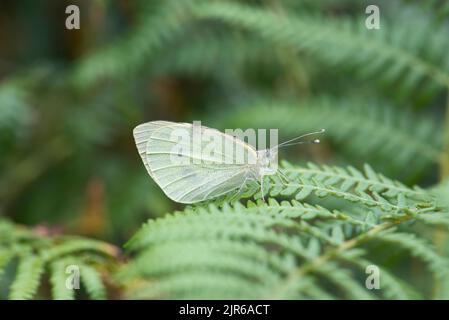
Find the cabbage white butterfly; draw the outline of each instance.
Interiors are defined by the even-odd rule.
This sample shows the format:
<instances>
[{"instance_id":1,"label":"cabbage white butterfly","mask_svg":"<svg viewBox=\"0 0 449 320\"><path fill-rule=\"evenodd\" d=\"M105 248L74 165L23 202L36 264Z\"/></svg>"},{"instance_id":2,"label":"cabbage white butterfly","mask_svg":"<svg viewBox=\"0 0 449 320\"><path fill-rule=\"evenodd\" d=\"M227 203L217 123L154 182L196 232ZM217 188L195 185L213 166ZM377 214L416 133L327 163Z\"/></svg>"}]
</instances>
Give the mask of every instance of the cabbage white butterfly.
<instances>
[{"instance_id":1,"label":"cabbage white butterfly","mask_svg":"<svg viewBox=\"0 0 449 320\"><path fill-rule=\"evenodd\" d=\"M312 134L322 133L325 129L297 137L267 149L257 151L254 147L231 135L203 126L198 126L188 123L179 123L164 121L154 121L142 124L134 128L133 133L137 148L148 173L170 199L180 203L190 204L216 198L234 191L238 195L249 181L256 181L260 183L263 199L263 176L278 174L283 180L287 179L277 167L277 160L278 148L305 142L297 141L299 139ZM319 143L318 139L307 142Z\"/></svg>"}]
</instances>

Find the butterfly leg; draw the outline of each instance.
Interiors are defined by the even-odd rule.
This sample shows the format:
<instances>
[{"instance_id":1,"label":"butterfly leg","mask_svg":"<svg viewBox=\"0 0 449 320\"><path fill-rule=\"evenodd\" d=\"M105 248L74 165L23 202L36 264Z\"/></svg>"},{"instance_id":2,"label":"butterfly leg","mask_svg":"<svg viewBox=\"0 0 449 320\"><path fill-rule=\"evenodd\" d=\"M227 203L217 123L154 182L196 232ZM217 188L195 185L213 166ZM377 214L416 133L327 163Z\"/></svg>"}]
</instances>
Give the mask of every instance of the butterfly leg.
<instances>
[{"instance_id":1,"label":"butterfly leg","mask_svg":"<svg viewBox=\"0 0 449 320\"><path fill-rule=\"evenodd\" d=\"M262 175L260 179L261 191L261 195L263 202L265 202L264 193L264 176Z\"/></svg>"}]
</instances>

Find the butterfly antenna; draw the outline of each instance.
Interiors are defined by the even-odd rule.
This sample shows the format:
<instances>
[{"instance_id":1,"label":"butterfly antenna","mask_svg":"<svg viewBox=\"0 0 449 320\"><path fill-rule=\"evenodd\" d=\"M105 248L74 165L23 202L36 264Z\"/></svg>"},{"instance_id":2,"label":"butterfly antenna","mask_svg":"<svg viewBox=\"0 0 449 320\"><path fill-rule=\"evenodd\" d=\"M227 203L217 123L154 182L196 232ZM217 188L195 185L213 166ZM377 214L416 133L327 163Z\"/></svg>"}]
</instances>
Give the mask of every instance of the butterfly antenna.
<instances>
[{"instance_id":1,"label":"butterfly antenna","mask_svg":"<svg viewBox=\"0 0 449 320\"><path fill-rule=\"evenodd\" d=\"M325 132L325 129L321 129L321 130L314 132L308 133L294 138L286 141L274 147L275 148L283 147L300 144L309 144L307 143L317 144L321 142L319 141L321 140L317 139L306 141L296 141L298 140L305 137L312 135L319 134L321 134Z\"/></svg>"},{"instance_id":2,"label":"butterfly antenna","mask_svg":"<svg viewBox=\"0 0 449 320\"><path fill-rule=\"evenodd\" d=\"M285 147L294 145L303 144L318 144L322 141L318 139L314 139L314 140L307 141L303 141L286 144L284 144L280 147Z\"/></svg>"}]
</instances>

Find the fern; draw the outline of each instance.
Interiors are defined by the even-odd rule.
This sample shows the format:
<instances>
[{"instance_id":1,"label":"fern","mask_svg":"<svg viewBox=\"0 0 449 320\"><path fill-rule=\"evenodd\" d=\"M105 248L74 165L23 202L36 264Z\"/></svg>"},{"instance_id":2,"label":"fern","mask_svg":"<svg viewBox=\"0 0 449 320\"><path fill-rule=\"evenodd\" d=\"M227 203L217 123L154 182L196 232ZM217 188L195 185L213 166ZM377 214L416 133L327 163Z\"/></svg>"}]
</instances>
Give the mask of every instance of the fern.
<instances>
[{"instance_id":1,"label":"fern","mask_svg":"<svg viewBox=\"0 0 449 320\"><path fill-rule=\"evenodd\" d=\"M358 67L358 73L366 77L375 77L400 86L407 92L411 92L417 88L434 90L438 87L443 90L449 83L449 61L445 53L447 49L447 42L443 40L446 31L442 28L433 33L432 42L427 36L431 25L427 19L414 15L412 19L408 16L393 26L385 27L381 30L388 29L388 33L384 31L374 32L367 32L366 28L360 27L361 22L357 23L341 19L331 22L329 18L287 15L281 17L273 12L255 7L226 2L221 2L199 6L195 11L200 18L217 19L233 25L253 31L276 44L284 44L299 50L309 52L332 65L347 65ZM409 21L413 21L414 27L418 23L420 32L409 34L410 26ZM390 66L386 71L384 66Z\"/></svg>"},{"instance_id":2,"label":"fern","mask_svg":"<svg viewBox=\"0 0 449 320\"><path fill-rule=\"evenodd\" d=\"M410 251L410 254L419 258L422 259L435 274L442 278L448 273L447 266L448 260L440 256L432 246L422 239L417 239L415 235L411 234L397 233L393 234L387 233L388 234L376 235L379 239L379 240L389 242L406 250Z\"/></svg>"},{"instance_id":3,"label":"fern","mask_svg":"<svg viewBox=\"0 0 449 320\"><path fill-rule=\"evenodd\" d=\"M338 167L320 167L309 163L308 168L294 168L288 165L284 170L291 182L281 187L278 182L276 187L271 189L270 195L294 196L298 200L303 200L313 192L317 195L323 197L331 195L369 206L377 206L388 212L393 210L397 212L403 210L411 210L420 207L428 207L432 208L431 199L427 194L418 188L410 189L398 182L393 181L381 175L376 174L369 165L365 165L365 170L364 174L351 167L346 170ZM418 200L418 204L409 204L409 199Z\"/></svg>"},{"instance_id":4,"label":"fern","mask_svg":"<svg viewBox=\"0 0 449 320\"><path fill-rule=\"evenodd\" d=\"M134 29L130 31L130 36L123 39L116 44L89 56L78 65L73 76L73 81L78 85L82 87L87 87L100 79L119 78L126 74L132 73L139 69L157 50L169 40L177 35L181 34L185 25L184 21L186 14L188 17L191 7L199 1L197 0L190 0L181 2L169 0L170 1L158 1L149 5L144 2L136 9L141 10L139 22Z\"/></svg>"},{"instance_id":5,"label":"fern","mask_svg":"<svg viewBox=\"0 0 449 320\"><path fill-rule=\"evenodd\" d=\"M241 82L241 77L248 68L255 65L259 68L271 66L280 59L276 56L276 51L266 43L261 42L257 39L249 35L242 33L228 33L222 30L200 29L191 36L187 37L182 37L176 42L176 46L165 48L156 54L154 59L159 62L151 67L151 74L157 76L171 74L177 74L188 75L196 77L205 76L224 81L229 80L229 85L237 89L236 83L232 83L230 80Z\"/></svg>"},{"instance_id":6,"label":"fern","mask_svg":"<svg viewBox=\"0 0 449 320\"><path fill-rule=\"evenodd\" d=\"M282 15L265 7L244 5L230 1L212 2L190 0L181 2L177 1L158 2L151 6L141 5L138 22L130 34L113 46L102 50L82 60L75 71L76 83L86 86L105 78L121 79L124 75L137 72L143 65L150 64L151 59L160 56L163 64L165 60L174 62L174 66L181 65L195 72L201 72L203 57L205 65L213 56L218 43L197 41L197 31L204 30L203 21L210 22L205 28L215 27L216 22L220 21L255 33L268 41L263 50L260 44L251 51L241 50L233 61L244 60L248 52L262 56L273 43L279 48L291 48L309 53L334 66L357 67L358 74L366 78L373 78L400 86L404 94L410 94L414 91L433 92L446 87L449 83L449 61L445 54L448 48L445 39L446 30L443 26L436 32L432 30L432 37L427 37L432 26L431 21L416 10L409 10L404 14L397 13L394 24L389 18L381 30L374 32L368 32L361 21L352 21L340 18L336 21L326 17L301 14L302 10L291 10L292 14ZM170 56L175 52L186 50L180 61L176 52L170 60L164 53L160 53L161 49ZM232 41L232 50L242 48L237 41ZM421 31L409 34L411 20L415 29ZM218 52L228 52L225 41ZM175 45L183 42L186 37L191 41L185 41L183 46ZM160 69L159 63L155 63L153 68ZM207 48L211 55L203 55ZM287 3L286 9L295 6ZM186 36L186 30L193 31ZM228 65L235 67L233 63Z\"/></svg>"},{"instance_id":7,"label":"fern","mask_svg":"<svg viewBox=\"0 0 449 320\"><path fill-rule=\"evenodd\" d=\"M181 212L148 222L126 245L129 250L137 252L137 256L121 273L122 281L128 284L129 297L150 298L254 298L291 299L325 297L330 298L343 297L357 299L368 299L381 297L406 299L416 297L418 290L382 265L372 260L374 245L391 241L410 252L410 256L419 258L427 264L431 272L441 276L445 274L449 261L440 255L422 238L408 229L408 222L421 220L415 217L443 214L435 205L433 196L426 191L418 188L410 188L376 173L367 165L363 174L354 168L322 167L311 164L307 167L297 167L286 164L283 169L290 181L286 186L274 178L268 192L271 197L267 203L250 201L245 205L237 203L232 206L225 204L220 208L213 204L205 207L188 208ZM378 264L382 270L383 290L377 293L368 291L359 279L364 275L359 272L371 264ZM298 202L294 197L306 202L312 191L325 198L337 196L348 202L348 211L329 209L321 206ZM354 203L364 206L364 210L350 210ZM272 198L278 196L289 199L280 202ZM129 283L139 283L135 287ZM136 282L130 279L141 279Z\"/></svg>"},{"instance_id":8,"label":"fern","mask_svg":"<svg viewBox=\"0 0 449 320\"><path fill-rule=\"evenodd\" d=\"M106 289L103 283L102 278L98 271L87 264L80 264L81 276L81 280L85 287L91 299L102 300L106 299L107 294Z\"/></svg>"},{"instance_id":9,"label":"fern","mask_svg":"<svg viewBox=\"0 0 449 320\"><path fill-rule=\"evenodd\" d=\"M6 77L0 86L0 212L8 217L0 220L0 299L103 299L112 298L177 299L417 299L449 298L449 214L448 147L440 133L448 130L449 118L443 120L443 105L449 82L447 6L445 0L381 2L381 30L367 30L363 21L366 4L355 0L216 1L196 0L140 0L124 6L111 3L88 3L85 8L101 14L101 19L87 19L76 45L57 51L47 45L58 42L51 33L37 48L33 42L22 41L28 67L15 66L14 50L7 52L0 73ZM283 163L280 168L287 178L266 177L263 191L255 181L236 199L231 195L186 207L175 206L146 175L129 134L137 123L165 118L175 121L203 120L205 125L218 128L280 128L281 140L323 128L327 129L321 145L310 148L281 150L304 165ZM81 221L75 229L120 242L141 223L142 217L150 218L125 245L125 260L115 245L85 237L54 234L44 226L33 228L20 223L59 223L63 228ZM381 290L367 290L367 266L379 267ZM81 291L68 289L68 266L79 267ZM28 27L27 39L39 39L43 34ZM49 60L48 67L34 67L32 61ZM442 180L436 186L438 164ZM6 12L20 8L11 4Z\"/></svg>"},{"instance_id":10,"label":"fern","mask_svg":"<svg viewBox=\"0 0 449 320\"><path fill-rule=\"evenodd\" d=\"M48 274L52 287L52 295L54 299L70 299L75 297L75 291L66 288L66 282L68 275L65 268L69 265L75 265L79 267L81 280L85 286L86 291L92 299L104 299L106 295L106 290L97 270L111 268L113 263L110 259L117 256L118 252L114 246L99 241L74 237L63 236L52 238L40 236L31 231L21 228L2 220L0 224L0 230L2 234L0 241L0 277L4 272L6 267L16 256L19 260L12 284L9 289L9 299L30 299L36 297L44 274Z\"/></svg>"},{"instance_id":11,"label":"fern","mask_svg":"<svg viewBox=\"0 0 449 320\"><path fill-rule=\"evenodd\" d=\"M385 268L379 268L380 272L382 276L382 283L384 295L386 299L404 300L411 299L417 299L422 298L420 294L406 283L406 282L398 278L392 274ZM348 260L352 264L359 267L362 272L365 272L366 266L373 265L373 263L363 258L356 252L355 254L351 253L340 256L340 259L344 261Z\"/></svg>"},{"instance_id":12,"label":"fern","mask_svg":"<svg viewBox=\"0 0 449 320\"><path fill-rule=\"evenodd\" d=\"M32 256L22 258L19 264L17 271L17 275L15 280L11 287L9 298L14 300L23 299L30 299L36 294L44 268L43 260L39 257Z\"/></svg>"},{"instance_id":13,"label":"fern","mask_svg":"<svg viewBox=\"0 0 449 320\"><path fill-rule=\"evenodd\" d=\"M64 260L59 260L52 263L50 267L51 269L51 274L50 278L51 286L51 290L53 299L58 300L74 300L75 296L75 291L70 289L66 287L67 275L65 272L67 264Z\"/></svg>"}]
</instances>

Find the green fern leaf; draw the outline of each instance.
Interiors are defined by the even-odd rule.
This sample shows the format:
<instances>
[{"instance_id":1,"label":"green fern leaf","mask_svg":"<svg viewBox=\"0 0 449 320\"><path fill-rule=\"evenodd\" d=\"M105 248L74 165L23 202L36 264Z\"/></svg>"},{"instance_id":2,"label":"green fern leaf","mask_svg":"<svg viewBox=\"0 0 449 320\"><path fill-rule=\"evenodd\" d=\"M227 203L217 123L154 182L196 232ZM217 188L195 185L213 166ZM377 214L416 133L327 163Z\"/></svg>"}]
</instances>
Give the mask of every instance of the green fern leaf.
<instances>
[{"instance_id":1,"label":"green fern leaf","mask_svg":"<svg viewBox=\"0 0 449 320\"><path fill-rule=\"evenodd\" d=\"M98 300L103 300L107 297L106 293L106 289L101 278L101 276L97 270L85 264L79 264L81 280L87 291L91 299Z\"/></svg>"},{"instance_id":2,"label":"green fern leaf","mask_svg":"<svg viewBox=\"0 0 449 320\"><path fill-rule=\"evenodd\" d=\"M188 207L183 211L147 222L125 246L137 254L136 258L122 270L122 278L125 283L134 283L132 279L138 279L139 286L127 288L128 296L136 298L199 298L207 296L218 298L234 297L245 298L305 299L316 297L334 298L334 296L356 299L371 299L381 297L377 293L366 290L364 282L359 281L359 269L376 262L369 262L365 257L368 253L364 246L368 243L380 243L385 241L403 243L411 242L406 249L415 248L409 255L422 259L432 271L440 274L447 261L428 246L422 237L414 235L412 241L392 227L399 225L406 227L406 222L414 221L417 216L439 214L434 206L426 206L424 202L433 200L432 196L420 188L410 188L376 173L371 167L366 166L364 172L349 168L310 165L306 167L296 167L286 164L284 170L291 183L306 178L308 185L326 188L324 197L340 193L344 199L362 204L369 204L381 218L374 219L364 210L349 212L332 210L295 201L279 201L269 198L267 203L248 201L247 206L237 203L232 206L225 204L220 208L215 205ZM380 265L384 290L381 295L386 298L408 299L417 297L416 290ZM283 195L294 199L296 189ZM285 186L273 179L283 191L292 186ZM347 263L358 270L347 268Z\"/></svg>"},{"instance_id":3,"label":"green fern leaf","mask_svg":"<svg viewBox=\"0 0 449 320\"><path fill-rule=\"evenodd\" d=\"M34 256L25 256L20 259L19 265L17 270L17 274L13 283L10 290L9 299L15 300L30 299L35 295L38 289L40 283L40 279L44 271L44 265L43 261L40 257Z\"/></svg>"},{"instance_id":4,"label":"green fern leaf","mask_svg":"<svg viewBox=\"0 0 449 320\"><path fill-rule=\"evenodd\" d=\"M416 16L412 21L409 16L402 21L389 28L384 28L376 32L369 32L364 28L355 28L355 22L342 20L336 21L317 17L288 15L280 16L274 12L256 7L227 2L220 2L199 6L196 10L197 15L202 18L215 19L253 31L272 42L285 44L285 46L309 52L332 65L346 64L359 67L362 76L378 76L380 72L383 79L407 87L408 91L415 88L427 79L432 81L433 87L438 86L444 89L449 83L449 62L443 53L447 50L446 41L442 40L445 32L443 28L432 33L438 40L429 43L427 32L412 34L404 32L410 28L407 22L419 23L421 29L429 30L432 26L430 22ZM382 74L385 65L393 66ZM422 51L427 53L426 57L421 56ZM377 59L373 64L373 57Z\"/></svg>"},{"instance_id":5,"label":"green fern leaf","mask_svg":"<svg viewBox=\"0 0 449 320\"><path fill-rule=\"evenodd\" d=\"M58 300L71 300L75 299L75 293L74 289L67 288L66 284L67 280L68 274L66 274L66 268L68 264L63 260L57 260L51 264L51 275L50 279L52 295L53 299Z\"/></svg>"}]
</instances>

